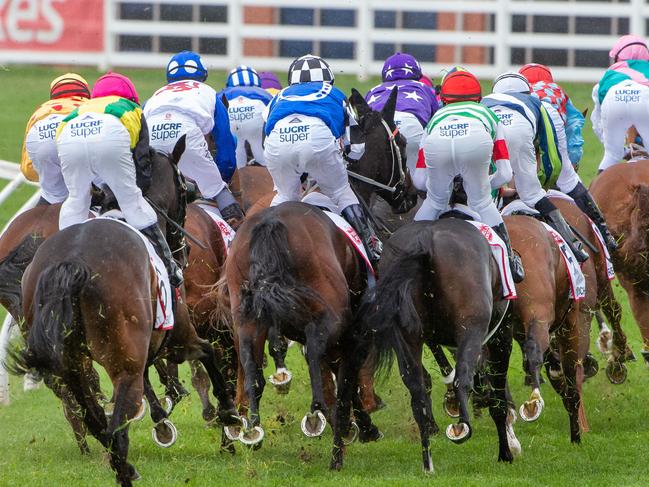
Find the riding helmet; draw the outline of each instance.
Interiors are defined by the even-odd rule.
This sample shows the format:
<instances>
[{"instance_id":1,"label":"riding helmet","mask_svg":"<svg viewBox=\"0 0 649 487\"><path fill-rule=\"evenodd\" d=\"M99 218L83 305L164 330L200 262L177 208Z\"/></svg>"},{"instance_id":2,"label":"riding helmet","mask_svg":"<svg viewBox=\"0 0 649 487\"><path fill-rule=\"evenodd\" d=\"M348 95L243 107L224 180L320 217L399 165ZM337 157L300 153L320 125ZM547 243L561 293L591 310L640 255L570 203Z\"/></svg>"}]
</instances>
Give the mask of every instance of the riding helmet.
<instances>
[{"instance_id":1,"label":"riding helmet","mask_svg":"<svg viewBox=\"0 0 649 487\"><path fill-rule=\"evenodd\" d=\"M637 35L626 35L618 39L609 53L609 57L612 63L629 60L642 60L649 61L649 50L645 41Z\"/></svg>"},{"instance_id":2,"label":"riding helmet","mask_svg":"<svg viewBox=\"0 0 649 487\"><path fill-rule=\"evenodd\" d=\"M544 65L535 63L530 63L520 68L519 73L525 77L530 84L533 84L542 81L549 83L554 82L553 76L550 68Z\"/></svg>"},{"instance_id":3,"label":"riding helmet","mask_svg":"<svg viewBox=\"0 0 649 487\"><path fill-rule=\"evenodd\" d=\"M67 73L56 78L51 82L50 89L50 99L67 98L75 96L86 98L90 98L90 89L88 83L83 77L75 73Z\"/></svg>"},{"instance_id":4,"label":"riding helmet","mask_svg":"<svg viewBox=\"0 0 649 487\"><path fill-rule=\"evenodd\" d=\"M519 93L530 94L531 89L528 80L521 74L514 72L507 72L498 76L493 83L492 92L495 93Z\"/></svg>"},{"instance_id":5,"label":"riding helmet","mask_svg":"<svg viewBox=\"0 0 649 487\"><path fill-rule=\"evenodd\" d=\"M92 91L92 98L96 98L110 96L118 96L129 100L139 104L139 96L133 84L129 78L121 74L112 72L108 72L97 80Z\"/></svg>"},{"instance_id":6,"label":"riding helmet","mask_svg":"<svg viewBox=\"0 0 649 487\"><path fill-rule=\"evenodd\" d=\"M227 87L244 86L250 86L261 87L261 80L259 75L255 69L244 65L240 65L231 70L227 79L226 84Z\"/></svg>"},{"instance_id":7,"label":"riding helmet","mask_svg":"<svg viewBox=\"0 0 649 487\"><path fill-rule=\"evenodd\" d=\"M383 82L401 80L407 79L418 80L422 77L422 71L419 63L414 56L406 53L397 52L386 59L382 69L382 78Z\"/></svg>"},{"instance_id":8,"label":"riding helmet","mask_svg":"<svg viewBox=\"0 0 649 487\"><path fill-rule=\"evenodd\" d=\"M333 84L335 80L334 75L328 63L318 56L308 54L294 60L291 64L288 71L288 81L289 85L299 84L297 83L315 82L319 81Z\"/></svg>"},{"instance_id":9,"label":"riding helmet","mask_svg":"<svg viewBox=\"0 0 649 487\"><path fill-rule=\"evenodd\" d=\"M192 51L182 51L171 57L166 70L167 82L170 83L187 79L203 82L207 79L208 73L199 54Z\"/></svg>"},{"instance_id":10,"label":"riding helmet","mask_svg":"<svg viewBox=\"0 0 649 487\"><path fill-rule=\"evenodd\" d=\"M470 101L480 102L482 95L481 86L476 76L467 71L458 71L447 74L442 81L440 97L443 103L447 104L455 102Z\"/></svg>"}]
</instances>

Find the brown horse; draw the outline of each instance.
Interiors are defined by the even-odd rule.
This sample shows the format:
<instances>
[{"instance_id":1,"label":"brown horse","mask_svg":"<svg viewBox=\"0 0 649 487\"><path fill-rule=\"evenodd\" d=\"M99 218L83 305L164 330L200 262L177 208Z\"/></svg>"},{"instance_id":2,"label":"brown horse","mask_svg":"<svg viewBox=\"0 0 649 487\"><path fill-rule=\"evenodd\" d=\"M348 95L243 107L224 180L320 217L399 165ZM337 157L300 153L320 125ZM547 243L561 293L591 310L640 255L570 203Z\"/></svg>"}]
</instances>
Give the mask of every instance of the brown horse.
<instances>
[{"instance_id":1,"label":"brown horse","mask_svg":"<svg viewBox=\"0 0 649 487\"><path fill-rule=\"evenodd\" d=\"M200 339L190 325L186 306L179 296L176 308L176 324L168 336L152 330L157 298L157 277L140 236L120 223L102 219L70 227L57 233L39 246L22 279L23 312L28 330L27 347L22 353L13 355L18 371L35 370L58 377L74 395L87 428L110 452L112 466L121 485L129 485L139 476L134 467L127 462L128 444L128 420L134 417L142 400L142 394L151 390L147 372L148 366L160 351L163 344L170 360L178 362L188 359L199 359L207 369L221 407L219 417L229 424L238 422L237 415L209 343ZM112 380L115 392L115 407L109 421L97 400L98 388L94 380L87 380L93 360L103 366ZM173 186L158 187L170 202L168 216L180 224L184 222L185 209L182 188L171 174L172 164L167 164L166 179ZM28 237L15 255L32 252L35 240ZM125 276L129 276L129 286L123 286ZM158 411L164 422L167 413ZM157 179L165 176L158 170Z\"/></svg>"},{"instance_id":2,"label":"brown horse","mask_svg":"<svg viewBox=\"0 0 649 487\"><path fill-rule=\"evenodd\" d=\"M632 312L640 330L644 346L642 353L646 363L649 367L649 266L647 258L648 253L649 215L649 160L641 160L628 163L621 163L602 172L591 184L590 191L606 218L611 232L620 244L612 256L618 279L627 293Z\"/></svg>"},{"instance_id":3,"label":"brown horse","mask_svg":"<svg viewBox=\"0 0 649 487\"><path fill-rule=\"evenodd\" d=\"M570 285L567 268L556 242L544 226L532 217L522 215L505 217L513 248L521 257L528 277L517 285L518 298L514 301L509 317L514 329L514 337L521 345L525 358L524 366L532 381L532 392L530 398L520 408L521 419L534 422L540 415L545 404L540 391L540 368L546 363L548 376L553 386L561 396L569 416L572 442L580 442L580 432L588 429L583 403L582 388L584 377L583 363L589 346L590 311L597 303L597 284L591 259L584 264L586 298L582 300L569 299ZM551 335L555 336L559 354L558 362L550 350Z\"/></svg>"}]
</instances>

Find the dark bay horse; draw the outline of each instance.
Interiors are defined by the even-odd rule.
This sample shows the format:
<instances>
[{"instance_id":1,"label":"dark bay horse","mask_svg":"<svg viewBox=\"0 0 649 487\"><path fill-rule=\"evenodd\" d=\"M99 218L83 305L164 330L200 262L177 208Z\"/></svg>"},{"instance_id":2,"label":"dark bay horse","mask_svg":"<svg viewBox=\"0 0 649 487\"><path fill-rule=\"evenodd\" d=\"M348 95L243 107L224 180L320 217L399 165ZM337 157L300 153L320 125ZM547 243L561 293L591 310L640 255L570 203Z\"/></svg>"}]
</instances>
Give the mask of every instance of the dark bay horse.
<instances>
[{"instance_id":1,"label":"dark bay horse","mask_svg":"<svg viewBox=\"0 0 649 487\"><path fill-rule=\"evenodd\" d=\"M589 430L583 403L582 388L584 377L584 363L589 344L590 310L594 308L597 301L597 284L592 260L587 261L582 268L586 279L585 285L586 297L582 300L570 300L570 285L567 268L556 242L540 222L529 216L518 215L504 217L509 232L513 249L521 256L528 277L517 285L518 298L513 302L507 319L513 324L514 337L520 344L525 356L524 366L532 381L532 392L529 399L520 408L520 417L526 421L536 421L541 414L544 404L540 389L540 370L545 362L550 381L562 398L569 415L571 439L574 443L580 441L580 432ZM550 349L551 334L555 337L559 355L558 361Z\"/></svg>"},{"instance_id":2,"label":"dark bay horse","mask_svg":"<svg viewBox=\"0 0 649 487\"><path fill-rule=\"evenodd\" d=\"M369 312L364 313L364 332L371 338L381 366L390 363L395 352L402 378L411 395L412 412L420 430L424 471L433 471L429 437L437 428L432 414L431 401L425 386L422 353L423 343L457 347L457 361L454 386L459 402L460 423L448 426L446 433L453 442L460 443L470 438L472 431L469 418L468 399L479 358L484 354L491 386L490 411L498 432L499 446L498 460L512 462L514 453L521 450L511 425L507 424L506 377L512 345L512 328L506 323L500 323L507 306L502 297L501 281L497 265L486 240L475 227L461 220L450 218L432 222L415 222L399 228L387 243L380 265L380 275L374 299L369 302ZM340 468L342 464L342 446L337 435L331 467ZM341 430L345 430L347 419L339 415L337 420ZM340 411L344 413L347 409L341 406Z\"/></svg>"}]
</instances>

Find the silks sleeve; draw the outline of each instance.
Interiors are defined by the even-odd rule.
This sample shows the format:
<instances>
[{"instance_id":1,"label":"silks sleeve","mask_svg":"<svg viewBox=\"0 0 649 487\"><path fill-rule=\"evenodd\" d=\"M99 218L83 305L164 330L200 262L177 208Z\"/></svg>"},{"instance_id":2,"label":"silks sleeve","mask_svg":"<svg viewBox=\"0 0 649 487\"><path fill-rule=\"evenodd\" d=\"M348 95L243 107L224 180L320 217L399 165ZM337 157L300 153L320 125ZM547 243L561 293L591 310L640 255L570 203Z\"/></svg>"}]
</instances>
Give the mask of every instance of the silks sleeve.
<instances>
[{"instance_id":1,"label":"silks sleeve","mask_svg":"<svg viewBox=\"0 0 649 487\"><path fill-rule=\"evenodd\" d=\"M601 122L601 106L599 100L599 84L594 86L592 93L592 97L594 104L594 108L591 114L591 121L594 133L603 144L603 130Z\"/></svg>"},{"instance_id":2,"label":"silks sleeve","mask_svg":"<svg viewBox=\"0 0 649 487\"><path fill-rule=\"evenodd\" d=\"M502 126L499 121L496 126L495 137L493 149L492 160L495 165L495 172L489 176L491 189L494 190L499 188L510 181L513 175L507 147L504 137Z\"/></svg>"},{"instance_id":3,"label":"silks sleeve","mask_svg":"<svg viewBox=\"0 0 649 487\"><path fill-rule=\"evenodd\" d=\"M236 168L236 141L231 131L230 126L228 112L220 97L217 96L214 113L214 126L212 133L216 147L215 162L219 170L224 181L229 183Z\"/></svg>"},{"instance_id":4,"label":"silks sleeve","mask_svg":"<svg viewBox=\"0 0 649 487\"><path fill-rule=\"evenodd\" d=\"M584 140L582 130L585 123L584 115L568 100L566 104L566 131L568 151L570 161L575 168L577 169L583 155L583 150Z\"/></svg>"},{"instance_id":5,"label":"silks sleeve","mask_svg":"<svg viewBox=\"0 0 649 487\"><path fill-rule=\"evenodd\" d=\"M39 182L39 177L33 166L33 164L30 158L26 149L25 142L23 142L20 168L22 173L26 179L33 182Z\"/></svg>"}]
</instances>

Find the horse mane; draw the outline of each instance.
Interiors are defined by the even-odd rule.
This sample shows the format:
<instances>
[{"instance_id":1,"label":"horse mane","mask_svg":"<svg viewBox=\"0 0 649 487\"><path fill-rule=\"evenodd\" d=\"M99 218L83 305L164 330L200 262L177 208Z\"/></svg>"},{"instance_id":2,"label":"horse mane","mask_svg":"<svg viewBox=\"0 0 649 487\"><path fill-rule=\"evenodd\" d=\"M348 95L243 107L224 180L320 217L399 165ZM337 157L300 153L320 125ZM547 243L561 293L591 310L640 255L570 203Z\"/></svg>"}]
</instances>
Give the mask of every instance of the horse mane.
<instances>
[{"instance_id":1,"label":"horse mane","mask_svg":"<svg viewBox=\"0 0 649 487\"><path fill-rule=\"evenodd\" d=\"M637 184L632 187L632 192L630 204L632 210L630 216L630 234L624 239L619 252L626 257L624 265L633 270L633 274L639 276L642 281L647 281L647 272L649 272L649 186L644 184Z\"/></svg>"},{"instance_id":2,"label":"horse mane","mask_svg":"<svg viewBox=\"0 0 649 487\"><path fill-rule=\"evenodd\" d=\"M8 310L13 317L17 319L22 315L22 306L21 283L23 275L27 267L30 263L39 247L45 240L42 235L34 234L29 234L7 256L0 261L0 298L6 305Z\"/></svg>"}]
</instances>

